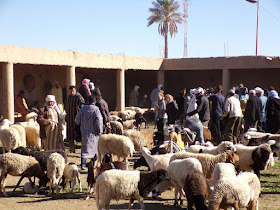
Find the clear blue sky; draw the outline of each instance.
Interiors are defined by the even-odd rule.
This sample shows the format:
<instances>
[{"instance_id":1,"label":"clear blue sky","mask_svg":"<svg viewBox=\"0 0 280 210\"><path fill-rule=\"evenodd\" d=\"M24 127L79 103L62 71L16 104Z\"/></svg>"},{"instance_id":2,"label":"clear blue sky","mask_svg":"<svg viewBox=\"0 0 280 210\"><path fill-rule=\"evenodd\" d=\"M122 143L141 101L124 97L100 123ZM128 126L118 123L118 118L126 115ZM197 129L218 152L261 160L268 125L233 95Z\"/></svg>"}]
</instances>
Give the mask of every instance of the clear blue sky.
<instances>
[{"instance_id":1,"label":"clear blue sky","mask_svg":"<svg viewBox=\"0 0 280 210\"><path fill-rule=\"evenodd\" d=\"M0 0L0 44L53 49L70 50L110 54L120 54L132 56L163 57L164 39L158 34L157 25L147 26L147 19L150 14L147 9L152 6L152 1L146 0ZM251 4L244 0L190 0L188 26L188 49L189 57L208 57L225 56L224 45L228 46L228 56L255 55L256 18L257 4ZM280 0L260 0L259 49L259 55L280 56ZM183 54L183 42L184 32L183 25L179 25L179 31L175 38L169 39L169 58L181 58ZM180 10L183 11L182 0L180 0Z\"/></svg>"}]
</instances>

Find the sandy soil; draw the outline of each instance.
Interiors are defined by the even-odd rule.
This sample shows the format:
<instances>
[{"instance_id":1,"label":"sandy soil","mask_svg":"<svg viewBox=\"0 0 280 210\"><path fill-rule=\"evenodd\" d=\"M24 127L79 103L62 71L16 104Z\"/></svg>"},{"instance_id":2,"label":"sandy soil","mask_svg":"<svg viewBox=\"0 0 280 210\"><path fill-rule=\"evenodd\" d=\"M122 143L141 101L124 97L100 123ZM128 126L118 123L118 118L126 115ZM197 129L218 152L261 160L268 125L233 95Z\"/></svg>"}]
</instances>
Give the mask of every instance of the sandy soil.
<instances>
[{"instance_id":1,"label":"sandy soil","mask_svg":"<svg viewBox=\"0 0 280 210\"><path fill-rule=\"evenodd\" d=\"M94 192L89 200L85 200L86 194L86 190L87 186L86 179L87 173L81 173L83 188L83 193L77 193L78 191L74 194L65 193L61 193L57 196L47 196L47 193L37 195L23 194L23 184L29 180L26 177L23 181L20 188L19 187L14 195L11 193L19 178L19 177L8 176L6 180L6 190L8 193L9 197L5 198L0 196L0 209L27 210L31 210L46 209L51 210L53 209L58 210L67 209L71 210L77 209L81 210L86 209L96 209L95 198ZM187 202L185 201L183 207L173 207L173 197L174 199L173 191L169 190L161 195L159 199L155 200L151 199L151 196L144 201L146 209L163 209L161 210L186 208ZM280 209L280 194L262 194L259 204L260 210L264 209L271 210L276 209ZM119 201L112 201L110 208L113 209L127 209L128 205L128 200L121 200ZM80 164L80 151L77 152L79 153L73 154L68 153L69 161L74 162L77 164ZM136 200L134 207L134 209L139 209L140 207Z\"/></svg>"}]
</instances>

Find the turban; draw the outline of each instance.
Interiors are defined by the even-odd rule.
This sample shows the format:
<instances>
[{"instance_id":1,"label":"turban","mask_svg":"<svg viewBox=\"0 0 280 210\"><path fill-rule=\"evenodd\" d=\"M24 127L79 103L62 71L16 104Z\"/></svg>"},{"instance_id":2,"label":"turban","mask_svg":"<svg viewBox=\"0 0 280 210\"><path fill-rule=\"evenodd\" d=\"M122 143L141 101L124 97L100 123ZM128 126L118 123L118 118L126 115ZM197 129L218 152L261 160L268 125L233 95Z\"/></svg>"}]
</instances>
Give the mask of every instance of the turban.
<instances>
[{"instance_id":1,"label":"turban","mask_svg":"<svg viewBox=\"0 0 280 210\"><path fill-rule=\"evenodd\" d=\"M50 102L51 101L56 103L56 100L54 95L47 95L46 100L45 98L46 102Z\"/></svg>"}]
</instances>

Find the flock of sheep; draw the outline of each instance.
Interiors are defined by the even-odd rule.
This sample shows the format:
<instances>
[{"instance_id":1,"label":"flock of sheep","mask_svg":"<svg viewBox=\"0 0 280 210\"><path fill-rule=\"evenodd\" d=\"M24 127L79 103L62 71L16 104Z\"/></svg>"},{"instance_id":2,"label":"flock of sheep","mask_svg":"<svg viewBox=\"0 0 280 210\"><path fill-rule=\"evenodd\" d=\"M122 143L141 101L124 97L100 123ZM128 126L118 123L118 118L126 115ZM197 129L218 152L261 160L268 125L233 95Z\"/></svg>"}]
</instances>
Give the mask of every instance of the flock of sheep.
<instances>
[{"instance_id":1,"label":"flock of sheep","mask_svg":"<svg viewBox=\"0 0 280 210\"><path fill-rule=\"evenodd\" d=\"M261 192L261 188L259 179L260 171L265 169L269 163L273 165L273 152L279 152L280 139L278 135L264 134L251 130L244 134L243 144L235 144L225 141L214 147L210 142L205 145L192 145L182 152L169 153L169 143L149 149L153 141L153 135L151 131L145 130L140 131L130 128L139 128L142 122L147 122L144 116L145 111L129 108L124 112L110 114L111 126L107 133L100 136L98 144L98 157L92 158L88 164L88 175L87 179L88 187L87 200L95 187L97 209L109 209L110 200L129 199L129 209L131 209L134 200L138 200L142 209L144 209L143 199L150 194L155 198L165 191L174 188L174 205L183 204L182 195L186 196L188 203L188 209L193 209L193 205L198 209L208 209L212 210L231 207L235 209L243 208L252 209L258 209L258 199ZM0 124L0 139L4 148L9 152L0 156L0 189L4 196L7 196L5 189L5 180L8 174L21 177L14 190L14 192L24 177L28 177L30 183L24 186L25 192L35 192L39 190L32 177L37 177L39 181L39 187L49 187L49 194L53 193L54 188L59 194L59 185L65 186L69 180L71 184L71 194L78 179L79 191L83 191L77 164L67 162L67 156L64 150L38 151L30 151L26 146L41 148L41 142L39 136L39 129L35 115L28 117L26 122L12 125L8 120L3 120ZM128 158L132 156L138 150L143 156L134 163L134 170L129 170ZM140 166L148 166L151 172L145 173L135 169ZM112 155L117 157L119 161L112 161Z\"/></svg>"}]
</instances>

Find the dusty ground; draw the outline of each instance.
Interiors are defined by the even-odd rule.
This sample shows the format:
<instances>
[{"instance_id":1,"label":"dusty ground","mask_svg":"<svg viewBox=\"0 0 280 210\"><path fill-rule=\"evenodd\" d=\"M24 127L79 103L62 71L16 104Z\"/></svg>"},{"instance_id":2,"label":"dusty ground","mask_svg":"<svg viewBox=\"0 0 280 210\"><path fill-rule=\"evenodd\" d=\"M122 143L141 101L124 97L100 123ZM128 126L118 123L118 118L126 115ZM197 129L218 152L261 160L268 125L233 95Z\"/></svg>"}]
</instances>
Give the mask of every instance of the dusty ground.
<instances>
[{"instance_id":1,"label":"dusty ground","mask_svg":"<svg viewBox=\"0 0 280 210\"><path fill-rule=\"evenodd\" d=\"M86 181L86 173L81 173L83 188L83 193L79 193L71 194L67 193L67 188L65 193L61 193L58 197L52 196L54 197L47 196L47 193L38 195L29 195L23 193L23 184L28 181L26 177L23 181L21 187L17 189L16 193L12 196L11 191L18 181L19 177L8 176L6 182L6 189L9 196L8 198L0 197L0 209L27 210L31 210L46 209L51 210L53 209L58 210L67 209L71 210L77 209L81 210L86 209L96 209L95 200L95 196L94 192L89 200L85 200L87 184ZM260 210L264 209L271 210L280 209L280 193L278 190L280 189L279 178L280 171L278 162L277 166L264 172L266 175L262 177L262 185L268 186L273 185L272 189L279 189L274 192L270 192L271 188L261 195L259 204ZM163 209L161 210L186 208L186 200L182 207L173 207L173 200L174 196L172 191L167 191L161 195L159 200L154 200L150 197L144 201L146 209ZM111 201L111 209L127 209L128 205L128 200L122 200L118 202L116 201ZM72 154L68 153L69 161L80 164L80 150L77 154ZM139 209L140 207L137 201L133 209Z\"/></svg>"}]
</instances>

